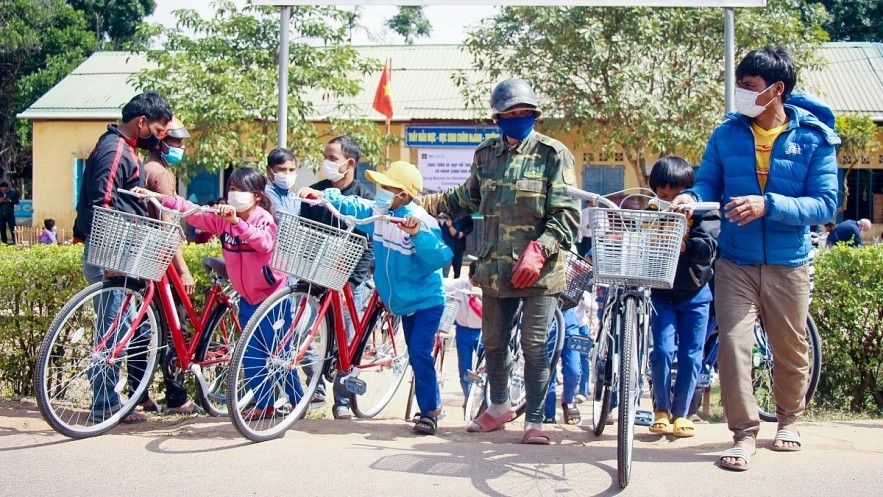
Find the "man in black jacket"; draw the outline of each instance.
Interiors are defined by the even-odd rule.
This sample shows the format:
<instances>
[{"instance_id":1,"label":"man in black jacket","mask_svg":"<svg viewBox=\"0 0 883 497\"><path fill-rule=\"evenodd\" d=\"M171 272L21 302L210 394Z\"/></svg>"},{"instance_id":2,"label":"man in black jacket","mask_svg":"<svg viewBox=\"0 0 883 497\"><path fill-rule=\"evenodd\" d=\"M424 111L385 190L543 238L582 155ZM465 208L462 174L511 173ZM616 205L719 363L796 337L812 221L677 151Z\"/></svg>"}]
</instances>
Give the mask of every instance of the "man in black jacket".
<instances>
[{"instance_id":1,"label":"man in black jacket","mask_svg":"<svg viewBox=\"0 0 883 497\"><path fill-rule=\"evenodd\" d=\"M350 136L340 136L333 139L325 146L322 170L324 179L309 187L321 191L331 188L339 189L342 195L354 195L370 200L374 200L374 192L355 177L357 166L361 157L361 148ZM365 290L364 283L368 276L370 267L374 259L372 244L369 242L349 281L354 297L357 310L362 311L365 304ZM349 393L341 382L336 378L333 390L334 402L332 413L335 419L348 419L352 417L349 405ZM302 204L300 216L331 226L346 228L327 208ZM320 383L312 403L313 407L319 407L324 402L325 390L324 383ZM344 309L344 316L347 326L347 338L351 340L354 333L351 317Z\"/></svg>"},{"instance_id":2,"label":"man in black jacket","mask_svg":"<svg viewBox=\"0 0 883 497\"><path fill-rule=\"evenodd\" d=\"M147 216L146 204L131 196L118 193L117 188L131 189L144 186L144 171L136 149L151 150L157 146L172 118L172 111L167 102L156 93L144 93L134 97L122 108L122 124L109 124L106 131L99 139L86 162L82 177L77 208L77 217L74 224L74 237L84 243L83 268L86 279L90 284L103 281L104 271L102 267L87 263L92 229L93 209L99 207ZM92 417L95 422L102 421L120 409L119 394L113 386L118 382L114 368L109 368L89 378L94 392ZM146 354L138 351L145 347L136 336L129 345L127 364L129 386L132 392L139 385L146 372ZM105 317L99 323L110 324L103 321L112 319L121 303L121 295L110 295L107 302L100 304L99 312ZM123 423L135 423L147 420L143 414L134 411L123 419ZM138 404L149 404L148 390L145 390Z\"/></svg>"},{"instance_id":3,"label":"man in black jacket","mask_svg":"<svg viewBox=\"0 0 883 497\"><path fill-rule=\"evenodd\" d=\"M16 226L14 213L15 205L19 205L19 197L17 192L9 187L9 185L5 180L0 183L0 241L5 244L11 245L15 245L15 226ZM11 235L11 242L7 238L7 228Z\"/></svg>"},{"instance_id":4,"label":"man in black jacket","mask_svg":"<svg viewBox=\"0 0 883 497\"><path fill-rule=\"evenodd\" d=\"M474 224L471 215L464 216L453 220L443 212L439 217L439 223L444 242L450 247L453 253L453 260L444 268L444 276L447 277L452 266L454 273L453 277L457 279L460 277L462 262L466 246L466 238L474 231Z\"/></svg>"}]
</instances>

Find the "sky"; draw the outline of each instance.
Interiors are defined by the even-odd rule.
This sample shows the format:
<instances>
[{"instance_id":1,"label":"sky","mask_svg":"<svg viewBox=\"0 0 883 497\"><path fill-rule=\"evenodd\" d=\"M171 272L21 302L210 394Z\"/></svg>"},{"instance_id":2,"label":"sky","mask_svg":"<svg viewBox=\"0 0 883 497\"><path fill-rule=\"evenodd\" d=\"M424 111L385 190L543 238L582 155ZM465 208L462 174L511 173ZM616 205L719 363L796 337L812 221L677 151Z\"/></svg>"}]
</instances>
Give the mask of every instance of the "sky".
<instances>
[{"instance_id":1,"label":"sky","mask_svg":"<svg viewBox=\"0 0 883 497\"><path fill-rule=\"evenodd\" d=\"M432 26L433 35L428 38L420 38L415 41L416 44L457 44L464 40L468 26L494 13L494 8L487 6L464 6L456 7L456 12L452 7L428 6L423 9ZM363 6L361 24L367 28L368 32L357 30L353 35L353 45L402 44L404 39L384 26L385 21L396 13L396 6ZM180 0L156 0L157 7L153 15L147 18L148 22L173 26L175 21L172 11L182 7ZM211 0L189 0L187 7L196 9L204 18L212 15ZM242 0L236 0L236 4L243 4Z\"/></svg>"}]
</instances>

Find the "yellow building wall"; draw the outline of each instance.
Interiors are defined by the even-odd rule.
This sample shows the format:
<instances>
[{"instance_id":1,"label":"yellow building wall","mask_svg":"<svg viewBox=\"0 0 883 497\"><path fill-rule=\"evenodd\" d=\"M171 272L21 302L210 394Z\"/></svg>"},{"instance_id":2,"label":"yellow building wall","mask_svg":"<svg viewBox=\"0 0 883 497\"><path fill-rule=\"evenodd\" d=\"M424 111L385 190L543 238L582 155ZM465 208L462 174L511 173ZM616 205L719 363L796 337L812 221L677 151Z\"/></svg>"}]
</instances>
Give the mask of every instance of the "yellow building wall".
<instances>
[{"instance_id":1,"label":"yellow building wall","mask_svg":"<svg viewBox=\"0 0 883 497\"><path fill-rule=\"evenodd\" d=\"M101 134L106 130L108 121L33 121L33 226L42 226L42 221L47 218L55 219L58 227L68 229L72 228L75 217L73 175L74 159L87 158Z\"/></svg>"}]
</instances>

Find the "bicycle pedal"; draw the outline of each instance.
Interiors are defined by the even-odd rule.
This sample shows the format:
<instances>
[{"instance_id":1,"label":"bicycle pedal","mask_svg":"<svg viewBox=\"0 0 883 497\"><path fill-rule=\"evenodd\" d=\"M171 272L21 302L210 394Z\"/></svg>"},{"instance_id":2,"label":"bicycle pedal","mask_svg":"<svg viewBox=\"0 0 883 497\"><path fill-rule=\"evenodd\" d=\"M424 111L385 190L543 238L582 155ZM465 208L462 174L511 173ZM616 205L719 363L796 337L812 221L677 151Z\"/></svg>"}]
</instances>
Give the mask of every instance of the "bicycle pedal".
<instances>
[{"instance_id":1,"label":"bicycle pedal","mask_svg":"<svg viewBox=\"0 0 883 497\"><path fill-rule=\"evenodd\" d=\"M700 374L697 380L696 388L709 388L712 382L712 376L708 374Z\"/></svg>"},{"instance_id":2,"label":"bicycle pedal","mask_svg":"<svg viewBox=\"0 0 883 497\"><path fill-rule=\"evenodd\" d=\"M636 411L634 424L640 426L650 426L653 421L653 413L652 411L640 409Z\"/></svg>"},{"instance_id":3,"label":"bicycle pedal","mask_svg":"<svg viewBox=\"0 0 883 497\"><path fill-rule=\"evenodd\" d=\"M225 405L226 403L226 397L225 395L215 394L209 394L208 397L210 401L220 404Z\"/></svg>"},{"instance_id":4,"label":"bicycle pedal","mask_svg":"<svg viewBox=\"0 0 883 497\"><path fill-rule=\"evenodd\" d=\"M482 382L483 378L483 376L477 372L476 372L472 370L468 370L465 376L466 381L472 382L474 383L478 383Z\"/></svg>"},{"instance_id":5,"label":"bicycle pedal","mask_svg":"<svg viewBox=\"0 0 883 497\"><path fill-rule=\"evenodd\" d=\"M565 346L568 349L579 353L584 356L589 356L594 345L594 341L590 337L578 336L571 336L566 339Z\"/></svg>"},{"instance_id":6,"label":"bicycle pedal","mask_svg":"<svg viewBox=\"0 0 883 497\"><path fill-rule=\"evenodd\" d=\"M346 390L357 395L361 395L365 393L367 389L367 385L365 381L355 377L349 376L344 381L344 385Z\"/></svg>"}]
</instances>

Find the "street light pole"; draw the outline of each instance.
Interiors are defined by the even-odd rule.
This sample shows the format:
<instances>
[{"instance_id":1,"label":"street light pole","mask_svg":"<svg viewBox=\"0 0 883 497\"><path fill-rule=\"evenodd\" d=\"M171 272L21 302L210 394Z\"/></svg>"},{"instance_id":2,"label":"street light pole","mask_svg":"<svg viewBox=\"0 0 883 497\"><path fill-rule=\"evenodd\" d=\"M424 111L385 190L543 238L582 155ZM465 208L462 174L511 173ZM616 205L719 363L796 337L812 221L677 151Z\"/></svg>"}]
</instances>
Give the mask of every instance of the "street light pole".
<instances>
[{"instance_id":1,"label":"street light pole","mask_svg":"<svg viewBox=\"0 0 883 497\"><path fill-rule=\"evenodd\" d=\"M725 113L729 113L733 111L734 107L735 75L735 12L733 8L724 8L725 18L725 29L724 33L725 43L725 73L724 77L725 91Z\"/></svg>"},{"instance_id":2,"label":"street light pole","mask_svg":"<svg viewBox=\"0 0 883 497\"><path fill-rule=\"evenodd\" d=\"M278 64L279 66L277 124L277 148L287 148L287 142L288 73L289 63L289 37L291 6L283 6L280 10L280 36L279 59Z\"/></svg>"}]
</instances>

